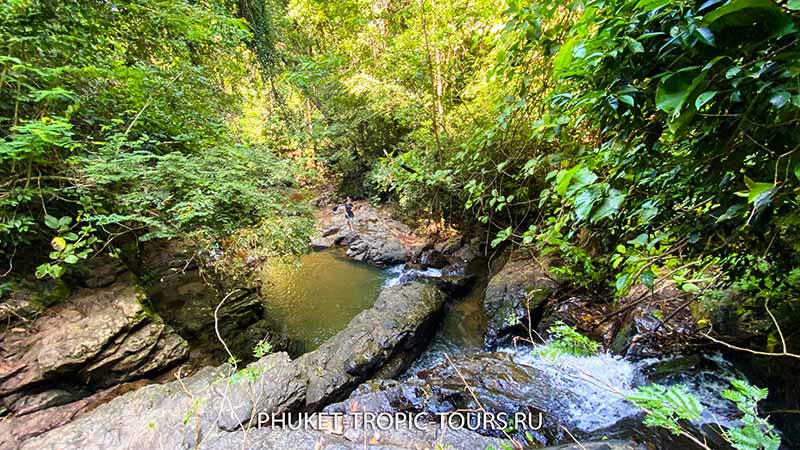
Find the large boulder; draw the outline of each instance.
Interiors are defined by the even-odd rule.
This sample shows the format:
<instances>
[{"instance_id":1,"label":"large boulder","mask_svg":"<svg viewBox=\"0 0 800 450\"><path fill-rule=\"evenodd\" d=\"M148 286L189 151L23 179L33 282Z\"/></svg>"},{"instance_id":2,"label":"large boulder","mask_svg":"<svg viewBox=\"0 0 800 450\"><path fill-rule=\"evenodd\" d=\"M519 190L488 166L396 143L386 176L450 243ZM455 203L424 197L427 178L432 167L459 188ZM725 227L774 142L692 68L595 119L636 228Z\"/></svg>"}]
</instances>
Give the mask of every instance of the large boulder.
<instances>
[{"instance_id":1,"label":"large boulder","mask_svg":"<svg viewBox=\"0 0 800 450\"><path fill-rule=\"evenodd\" d=\"M557 282L548 275L548 260L533 258L529 253L522 251L514 251L508 260L502 267L489 281L484 294L483 307L488 319L487 333L484 341L488 348L493 348L502 342L504 338L511 335L530 336L532 332L528 325L535 327L534 318L541 315L541 308L546 300L558 286Z\"/></svg>"},{"instance_id":2,"label":"large boulder","mask_svg":"<svg viewBox=\"0 0 800 450\"><path fill-rule=\"evenodd\" d=\"M292 361L285 352L268 355L238 372L226 365L215 368L205 368L181 380L159 385L151 385L117 398L68 424L25 443L23 449L104 449L113 448L148 449L231 448L212 446L228 434L252 425L254 418L295 411L315 411L330 403L344 399L358 384L370 378L395 376L405 369L433 332L444 303L444 296L435 286L419 283L408 283L384 289L373 307L358 314L346 328L317 349ZM260 448L276 448L265 444ZM278 448L307 448L302 446Z\"/></svg>"},{"instance_id":3,"label":"large boulder","mask_svg":"<svg viewBox=\"0 0 800 450\"><path fill-rule=\"evenodd\" d=\"M149 313L141 302L143 296L130 280L122 280L102 289L79 289L65 302L52 308L33 323L31 328L22 332L6 334L0 341L3 362L0 366L0 396L6 399L12 394L38 389L39 384L53 380L69 379L78 384L95 388L108 386L142 377L170 367L187 356L188 348L187 343L158 317Z\"/></svg>"},{"instance_id":4,"label":"large boulder","mask_svg":"<svg viewBox=\"0 0 800 450\"><path fill-rule=\"evenodd\" d=\"M602 435L611 427L624 419L637 416L639 411L598 387L592 385L592 380L580 379L580 375L567 367L562 371L548 364L532 364L527 355L503 352L467 355L451 359L419 372L415 376L403 381L385 380L371 381L362 385L345 401L327 406L326 411L345 414L349 411L363 411L377 413L402 413L424 414L430 421L437 422L440 415L468 411L482 411L496 416L502 414L512 417L519 414L527 418L526 424L518 424L514 430L501 430L494 427L479 426L476 431L484 435L503 438L509 434L524 442L529 435L541 446L567 442L571 439L565 430L582 439L597 437L598 430L603 430Z\"/></svg>"},{"instance_id":5,"label":"large boulder","mask_svg":"<svg viewBox=\"0 0 800 450\"><path fill-rule=\"evenodd\" d=\"M412 255L415 247L421 245L426 240L413 232L410 227L392 218L389 209L374 207L367 202L358 201L353 203L355 217L352 231L346 226L342 211L333 212L330 205L317 211L318 232L311 242L312 248L319 250L335 246L347 247L347 255L354 259L367 262L382 267L405 263Z\"/></svg>"},{"instance_id":6,"label":"large boulder","mask_svg":"<svg viewBox=\"0 0 800 450\"><path fill-rule=\"evenodd\" d=\"M160 373L186 358L188 351L187 343L157 316L149 312L142 303L143 295L127 275L105 287L79 288L64 302L48 309L26 328L14 328L0 339L0 404L9 416L0 427L0 449L13 449L22 441L68 422L82 412L104 392L106 397L114 390L105 388Z\"/></svg>"},{"instance_id":7,"label":"large boulder","mask_svg":"<svg viewBox=\"0 0 800 450\"><path fill-rule=\"evenodd\" d=\"M662 429L644 426L642 411L626 401L621 393L633 392L634 387L651 381L669 384L683 383L696 393L708 388L703 383L725 376L722 372L709 373L705 370L692 370L682 374L682 378L653 377L641 372L639 366L606 354L587 358L564 355L556 359L539 356L527 349L522 351L473 354L450 358L405 380L373 380L359 386L347 400L327 406L325 412L346 415L354 412L380 414L411 414L433 423L441 423L441 416L457 414L472 418L473 430L482 435L506 439L510 436L520 442L533 440L532 445L556 445L573 442L576 438L582 442L598 439L631 439L649 444L646 448L668 448L672 450L693 450L697 446L685 438L677 437ZM729 449L711 425L716 419L726 423L738 414L726 405L710 404L701 424L686 424L692 433L705 439L716 449ZM503 429L491 425L484 417L498 417L502 414L506 417L523 417L524 421Z\"/></svg>"}]
</instances>

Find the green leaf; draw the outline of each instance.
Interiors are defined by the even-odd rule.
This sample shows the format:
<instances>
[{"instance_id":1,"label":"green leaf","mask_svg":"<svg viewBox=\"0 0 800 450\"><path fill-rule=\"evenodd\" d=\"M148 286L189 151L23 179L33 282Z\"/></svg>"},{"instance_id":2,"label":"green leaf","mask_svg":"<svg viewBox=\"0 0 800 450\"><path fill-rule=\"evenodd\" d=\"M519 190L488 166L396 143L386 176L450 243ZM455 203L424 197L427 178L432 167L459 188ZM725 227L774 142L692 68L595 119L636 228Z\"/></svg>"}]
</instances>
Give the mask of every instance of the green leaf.
<instances>
[{"instance_id":1,"label":"green leaf","mask_svg":"<svg viewBox=\"0 0 800 450\"><path fill-rule=\"evenodd\" d=\"M770 102L775 108L779 109L786 105L790 101L791 95L787 92L783 91L775 94L770 97Z\"/></svg>"},{"instance_id":2,"label":"green leaf","mask_svg":"<svg viewBox=\"0 0 800 450\"><path fill-rule=\"evenodd\" d=\"M45 215L44 219L45 223L46 226L52 229L58 229L60 225L59 226L59 221L58 219L54 217L49 215Z\"/></svg>"},{"instance_id":3,"label":"green leaf","mask_svg":"<svg viewBox=\"0 0 800 450\"><path fill-rule=\"evenodd\" d=\"M648 13L669 4L671 0L639 0L636 5L635 8L645 13Z\"/></svg>"},{"instance_id":4,"label":"green leaf","mask_svg":"<svg viewBox=\"0 0 800 450\"><path fill-rule=\"evenodd\" d=\"M617 189L613 188L609 190L608 194L601 205L598 208L592 216L591 221L596 222L608 217L615 215L619 210L621 205L625 199L625 195Z\"/></svg>"},{"instance_id":5,"label":"green leaf","mask_svg":"<svg viewBox=\"0 0 800 450\"><path fill-rule=\"evenodd\" d=\"M749 203L753 203L760 199L761 196L769 191L776 186L772 183L756 182L749 178L750 177L745 176L745 184L748 189L747 191L737 192L736 195L747 198Z\"/></svg>"},{"instance_id":6,"label":"green leaf","mask_svg":"<svg viewBox=\"0 0 800 450\"><path fill-rule=\"evenodd\" d=\"M713 32L708 28L704 27L700 27L695 30L697 34L699 40L707 45L711 46L715 46L715 40Z\"/></svg>"},{"instance_id":7,"label":"green leaf","mask_svg":"<svg viewBox=\"0 0 800 450\"><path fill-rule=\"evenodd\" d=\"M575 211L578 221L584 221L588 219L594 206L601 198L603 194L603 188L598 185L593 185L579 191L575 199Z\"/></svg>"},{"instance_id":8,"label":"green leaf","mask_svg":"<svg viewBox=\"0 0 800 450\"><path fill-rule=\"evenodd\" d=\"M79 238L77 234L71 232L63 235L62 237L67 241L73 242L78 240L78 238Z\"/></svg>"},{"instance_id":9,"label":"green leaf","mask_svg":"<svg viewBox=\"0 0 800 450\"><path fill-rule=\"evenodd\" d=\"M786 4L787 9L795 11L800 10L800 0L789 0Z\"/></svg>"},{"instance_id":10,"label":"green leaf","mask_svg":"<svg viewBox=\"0 0 800 450\"><path fill-rule=\"evenodd\" d=\"M576 172L573 177L573 182L567 191L567 194L572 195L582 188L590 185L598 179L597 175L586 167L580 166Z\"/></svg>"},{"instance_id":11,"label":"green leaf","mask_svg":"<svg viewBox=\"0 0 800 450\"><path fill-rule=\"evenodd\" d=\"M771 0L732 0L727 3L715 9L703 17L703 22L711 28L719 30L729 28L752 28L754 24L763 24L773 31L773 35L783 35L790 31L794 30L793 20L781 10L777 3Z\"/></svg>"},{"instance_id":12,"label":"green leaf","mask_svg":"<svg viewBox=\"0 0 800 450\"><path fill-rule=\"evenodd\" d=\"M646 233L642 233L632 240L629 240L628 243L633 245L636 246L643 246L647 244L648 240L648 234Z\"/></svg>"},{"instance_id":13,"label":"green leaf","mask_svg":"<svg viewBox=\"0 0 800 450\"><path fill-rule=\"evenodd\" d=\"M628 95L622 95L618 97L619 101L620 101L631 106L634 106L634 99L632 96Z\"/></svg>"},{"instance_id":14,"label":"green leaf","mask_svg":"<svg viewBox=\"0 0 800 450\"><path fill-rule=\"evenodd\" d=\"M626 36L625 38L627 42L628 47L630 48L633 53L642 53L644 52L644 48L642 44L636 40L632 38Z\"/></svg>"},{"instance_id":15,"label":"green leaf","mask_svg":"<svg viewBox=\"0 0 800 450\"><path fill-rule=\"evenodd\" d=\"M654 273L650 270L649 269L641 273L640 278L641 282L649 289L653 289L654 285L655 277Z\"/></svg>"},{"instance_id":16,"label":"green leaf","mask_svg":"<svg viewBox=\"0 0 800 450\"><path fill-rule=\"evenodd\" d=\"M573 53L575 47L579 42L578 38L573 38L564 43L560 48L554 59L553 66L553 72L556 77L560 77L566 74L572 66L574 56Z\"/></svg>"},{"instance_id":17,"label":"green leaf","mask_svg":"<svg viewBox=\"0 0 800 450\"><path fill-rule=\"evenodd\" d=\"M674 73L664 78L660 81L656 91L656 105L659 109L668 113L673 113L680 107L688 93L694 79L694 74L685 71Z\"/></svg>"},{"instance_id":18,"label":"green leaf","mask_svg":"<svg viewBox=\"0 0 800 450\"><path fill-rule=\"evenodd\" d=\"M617 277L615 283L615 287L617 292L624 292L627 288L629 284L628 282L629 276L629 274L625 273L623 273Z\"/></svg>"},{"instance_id":19,"label":"green leaf","mask_svg":"<svg viewBox=\"0 0 800 450\"><path fill-rule=\"evenodd\" d=\"M717 91L706 91L699 95L695 100L695 108L699 110L707 103L716 95Z\"/></svg>"},{"instance_id":20,"label":"green leaf","mask_svg":"<svg viewBox=\"0 0 800 450\"><path fill-rule=\"evenodd\" d=\"M566 192L569 185L573 177L576 173L582 166L578 165L568 170L563 170L559 171L556 177L556 192L559 196L563 196Z\"/></svg>"}]
</instances>

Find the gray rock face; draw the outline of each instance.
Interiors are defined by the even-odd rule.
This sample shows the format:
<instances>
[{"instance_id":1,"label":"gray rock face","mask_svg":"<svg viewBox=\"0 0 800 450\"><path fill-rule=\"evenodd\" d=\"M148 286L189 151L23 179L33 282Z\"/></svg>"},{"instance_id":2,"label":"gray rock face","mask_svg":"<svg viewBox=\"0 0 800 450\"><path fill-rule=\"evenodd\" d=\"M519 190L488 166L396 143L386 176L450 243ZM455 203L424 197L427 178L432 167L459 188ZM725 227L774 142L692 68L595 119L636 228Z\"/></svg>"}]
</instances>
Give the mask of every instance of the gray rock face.
<instances>
[{"instance_id":1,"label":"gray rock face","mask_svg":"<svg viewBox=\"0 0 800 450\"><path fill-rule=\"evenodd\" d=\"M486 347L493 348L506 336L510 334L519 334L525 337L529 336L527 328L531 314L535 312L559 285L547 274L547 262L543 260L537 261L526 253L517 251L513 253L500 271L491 278L485 290L483 307L488 319L487 334L485 338Z\"/></svg>"},{"instance_id":2,"label":"gray rock face","mask_svg":"<svg viewBox=\"0 0 800 450\"><path fill-rule=\"evenodd\" d=\"M9 333L0 340L0 346L3 350L3 362L0 366L0 396L6 396L35 388L38 383L57 378L61 379L70 378L78 384L103 387L134 379L168 367L186 357L188 350L186 342L156 316L149 315L140 301L140 295L130 280L123 280L103 289L82 289L77 291L65 302L53 308L33 323L32 331L21 333Z\"/></svg>"},{"instance_id":3,"label":"gray rock face","mask_svg":"<svg viewBox=\"0 0 800 450\"><path fill-rule=\"evenodd\" d=\"M353 224L354 229L352 232L345 223L343 213L341 209L337 212L331 211L331 206L320 210L317 216L319 235L313 239L311 244L313 249L320 250L336 245L347 247L347 255L355 259L383 267L404 263L413 253L412 248L421 244L424 240L404 224L391 218L388 211L380 208L376 208L363 201L354 202L354 210L355 218Z\"/></svg>"},{"instance_id":4,"label":"gray rock face","mask_svg":"<svg viewBox=\"0 0 800 450\"><path fill-rule=\"evenodd\" d=\"M404 381L384 380L371 381L362 385L345 401L327 406L326 411L345 413L355 410L378 413L397 412L423 414L433 422L439 422L439 415L462 411L484 411L491 414L529 414L531 427L512 432L512 436L524 440L525 431L530 432L540 445L564 441L566 437L561 427L566 426L576 432L575 428L562 421L560 412L570 407L572 399L569 394L558 390L550 375L531 367L521 365L506 353L485 353L453 359L453 364L446 362L420 372L414 377ZM477 431L481 434L501 438L506 436L503 431L490 427L481 427ZM540 419L542 426L537 428Z\"/></svg>"},{"instance_id":5,"label":"gray rock face","mask_svg":"<svg viewBox=\"0 0 800 450\"><path fill-rule=\"evenodd\" d=\"M39 434L68 422L88 406L95 391L163 371L185 358L189 352L187 343L157 316L151 315L141 303L141 295L129 276L104 287L78 289L66 301L49 309L26 329L20 328L11 330L0 339L0 403L12 416L0 425L0 449L16 448L20 441ZM107 273L103 278L109 280Z\"/></svg>"},{"instance_id":6,"label":"gray rock face","mask_svg":"<svg viewBox=\"0 0 800 450\"><path fill-rule=\"evenodd\" d=\"M271 354L235 373L229 365L203 369L190 377L160 385L151 385L117 398L68 424L25 443L23 449L104 449L117 448L140 449L195 449L229 448L227 439L237 439L228 435L240 435L242 427L252 426L259 415L298 411L315 411L329 403L343 399L360 383L375 376L393 376L404 370L421 345L426 342L441 312L444 302L444 295L433 286L420 283L408 283L385 289L372 308L357 315L346 328L315 351L291 361L286 353ZM298 434L284 444L270 443L272 434L259 431L254 436L266 435L261 442L246 448L344 448L334 439L327 447L316 447L311 438Z\"/></svg>"}]
</instances>

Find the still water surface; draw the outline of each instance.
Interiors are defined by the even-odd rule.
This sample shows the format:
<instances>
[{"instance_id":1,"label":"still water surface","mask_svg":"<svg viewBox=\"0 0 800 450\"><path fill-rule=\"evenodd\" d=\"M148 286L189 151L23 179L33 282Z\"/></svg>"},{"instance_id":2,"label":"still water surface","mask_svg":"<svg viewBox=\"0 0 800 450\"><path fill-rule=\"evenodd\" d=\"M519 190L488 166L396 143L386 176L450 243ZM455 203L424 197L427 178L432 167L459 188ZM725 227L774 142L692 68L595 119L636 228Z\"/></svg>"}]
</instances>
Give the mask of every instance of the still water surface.
<instances>
[{"instance_id":1,"label":"still water surface","mask_svg":"<svg viewBox=\"0 0 800 450\"><path fill-rule=\"evenodd\" d=\"M291 340L290 354L297 355L316 349L326 340L344 328L354 316L373 305L389 273L381 269L347 259L339 248L310 253L290 261L272 261L263 267L260 276L262 282L261 295L265 308L265 314L279 331L283 331Z\"/></svg>"}]
</instances>

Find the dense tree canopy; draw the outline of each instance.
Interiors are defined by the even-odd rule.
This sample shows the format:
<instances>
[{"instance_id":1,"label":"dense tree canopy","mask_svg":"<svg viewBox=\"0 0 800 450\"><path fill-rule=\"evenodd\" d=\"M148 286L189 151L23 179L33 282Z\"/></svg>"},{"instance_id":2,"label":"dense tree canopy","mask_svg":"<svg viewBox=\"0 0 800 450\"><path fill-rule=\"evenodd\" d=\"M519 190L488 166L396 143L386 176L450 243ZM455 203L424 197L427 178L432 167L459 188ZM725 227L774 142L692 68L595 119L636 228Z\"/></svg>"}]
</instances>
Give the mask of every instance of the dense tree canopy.
<instances>
[{"instance_id":1,"label":"dense tree canopy","mask_svg":"<svg viewBox=\"0 0 800 450\"><path fill-rule=\"evenodd\" d=\"M764 303L782 310L781 319L788 328L800 325L800 239L799 235L800 121L800 4L793 0L628 1L408 0L77 1L7 0L0 7L0 166L2 170L0 246L5 264L34 263L39 276L58 276L82 258L115 249L115 237L132 234L141 239L181 237L206 248L221 245L266 249L264 255L302 250L310 227L303 202L289 200L298 180L318 176L335 182L340 193L396 202L409 218L432 223L478 224L490 229L492 248L511 241L563 259L563 273L602 296L624 295L634 284L668 283L700 295L704 306L732 306L747 323L767 334L777 331L764 314Z\"/></svg>"}]
</instances>

